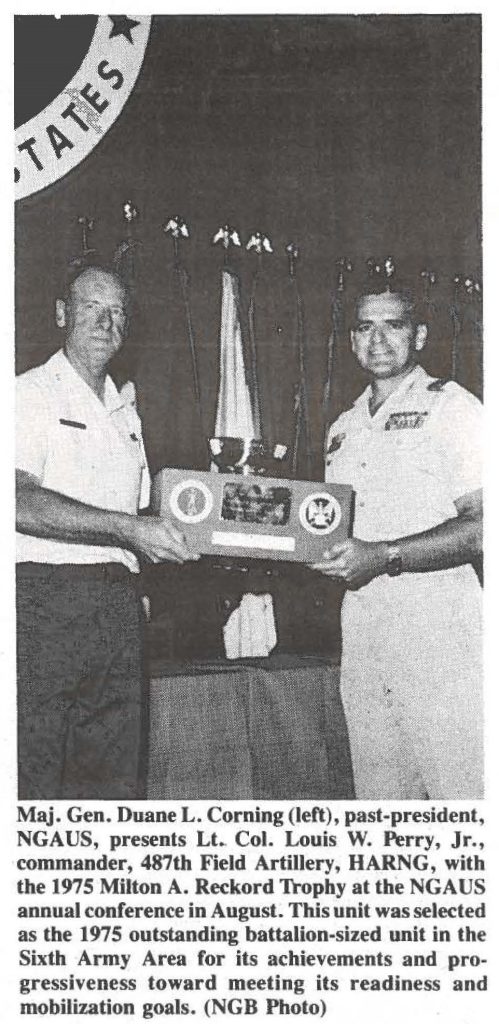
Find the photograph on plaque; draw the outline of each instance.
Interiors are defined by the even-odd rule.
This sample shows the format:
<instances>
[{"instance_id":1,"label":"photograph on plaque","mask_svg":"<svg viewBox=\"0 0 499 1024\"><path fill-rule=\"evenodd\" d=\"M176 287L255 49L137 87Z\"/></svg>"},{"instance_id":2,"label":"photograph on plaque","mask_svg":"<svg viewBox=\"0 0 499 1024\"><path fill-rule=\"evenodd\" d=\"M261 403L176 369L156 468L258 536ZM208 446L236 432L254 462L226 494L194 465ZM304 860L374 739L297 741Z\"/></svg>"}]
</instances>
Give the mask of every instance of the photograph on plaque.
<instances>
[{"instance_id":1,"label":"photograph on plaque","mask_svg":"<svg viewBox=\"0 0 499 1024\"><path fill-rule=\"evenodd\" d=\"M289 521L291 502L291 492L289 488L283 487L263 487L258 484L231 484L224 485L221 513L221 519L275 526L286 525Z\"/></svg>"}]
</instances>

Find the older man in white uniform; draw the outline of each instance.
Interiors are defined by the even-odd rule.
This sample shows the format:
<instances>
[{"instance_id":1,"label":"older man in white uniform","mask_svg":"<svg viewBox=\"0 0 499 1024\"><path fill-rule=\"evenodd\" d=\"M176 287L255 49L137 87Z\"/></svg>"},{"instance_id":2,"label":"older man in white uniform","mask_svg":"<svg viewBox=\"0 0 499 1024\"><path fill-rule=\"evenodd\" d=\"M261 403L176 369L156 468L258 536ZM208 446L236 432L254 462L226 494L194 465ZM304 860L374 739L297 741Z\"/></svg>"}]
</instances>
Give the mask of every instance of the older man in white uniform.
<instances>
[{"instance_id":1,"label":"older man in white uniform","mask_svg":"<svg viewBox=\"0 0 499 1024\"><path fill-rule=\"evenodd\" d=\"M144 707L140 605L133 582L140 560L181 562L191 557L181 534L169 523L157 517L138 517L138 510L148 505L149 477L132 385L128 384L119 394L106 369L124 342L127 320L126 289L114 273L94 266L74 276L65 300L56 300L56 320L65 331L64 347L47 362L17 377L17 469L18 727L19 795L21 799L88 798L127 799L143 795L142 746Z\"/></svg>"},{"instance_id":2,"label":"older man in white uniform","mask_svg":"<svg viewBox=\"0 0 499 1024\"><path fill-rule=\"evenodd\" d=\"M348 585L342 612L342 656L341 687L350 740L356 794L359 799L430 798L434 799L479 798L482 794L483 759L482 744L481 589L472 564L481 555L481 406L478 400L455 382L432 379L416 361L428 335L426 325L418 322L410 294L385 291L360 296L351 341L354 354L370 378L370 385L329 430L326 448L326 479L353 485L356 495L353 538L330 549L326 561L316 568Z\"/></svg>"}]
</instances>

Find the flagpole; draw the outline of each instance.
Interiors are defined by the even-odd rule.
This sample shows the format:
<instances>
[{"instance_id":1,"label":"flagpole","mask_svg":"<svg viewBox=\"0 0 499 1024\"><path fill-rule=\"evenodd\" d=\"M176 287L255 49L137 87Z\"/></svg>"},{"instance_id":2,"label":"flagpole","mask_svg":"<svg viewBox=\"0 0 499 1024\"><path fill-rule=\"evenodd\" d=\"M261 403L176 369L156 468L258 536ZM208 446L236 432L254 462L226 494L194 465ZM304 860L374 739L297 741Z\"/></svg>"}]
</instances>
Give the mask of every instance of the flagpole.
<instances>
[{"instance_id":1,"label":"flagpole","mask_svg":"<svg viewBox=\"0 0 499 1024\"><path fill-rule=\"evenodd\" d=\"M84 215L80 215L76 218L76 222L79 226L81 230L81 254L71 258L68 263L68 270L73 271L77 268L84 268L88 263L89 257L96 256L96 249L89 247L88 243L90 235L94 228L95 224L94 220Z\"/></svg>"},{"instance_id":2,"label":"flagpole","mask_svg":"<svg viewBox=\"0 0 499 1024\"><path fill-rule=\"evenodd\" d=\"M347 257L342 257L335 262L338 269L335 294L333 294L331 314L332 318L331 328L327 348L327 362L326 379L323 392L323 415L325 427L328 426L331 408L333 388L335 355L337 345L342 335L344 324L344 306L343 297L345 289L346 274L352 272L353 268L352 261Z\"/></svg>"},{"instance_id":3,"label":"flagpole","mask_svg":"<svg viewBox=\"0 0 499 1024\"><path fill-rule=\"evenodd\" d=\"M292 476L297 477L299 448L303 429L305 436L307 467L307 474L310 479L312 472L312 457L310 435L306 373L305 334L305 326L303 302L297 280L296 265L299 255L298 247L291 241L285 248L288 258L288 269L290 282L294 293L296 314L295 329L296 347L298 352L299 370L299 379L295 394L295 428L292 458Z\"/></svg>"},{"instance_id":4,"label":"flagpole","mask_svg":"<svg viewBox=\"0 0 499 1024\"><path fill-rule=\"evenodd\" d=\"M250 377L254 408L255 429L258 437L262 437L262 413L258 380L258 365L255 322L256 294L258 282L261 275L262 263L265 254L269 254L273 252L271 241L263 232L257 231L250 236L246 246L248 252L253 251L257 258L257 263L252 278L250 297L248 308L248 328L250 347Z\"/></svg>"},{"instance_id":5,"label":"flagpole","mask_svg":"<svg viewBox=\"0 0 499 1024\"><path fill-rule=\"evenodd\" d=\"M186 324L190 356L194 395L200 423L204 438L205 437L200 383L196 343L189 298L189 277L188 272L182 262L180 254L180 238L190 238L188 226L181 216L175 216L163 225L163 232L171 237L173 245L173 268L178 281L183 306Z\"/></svg>"}]
</instances>

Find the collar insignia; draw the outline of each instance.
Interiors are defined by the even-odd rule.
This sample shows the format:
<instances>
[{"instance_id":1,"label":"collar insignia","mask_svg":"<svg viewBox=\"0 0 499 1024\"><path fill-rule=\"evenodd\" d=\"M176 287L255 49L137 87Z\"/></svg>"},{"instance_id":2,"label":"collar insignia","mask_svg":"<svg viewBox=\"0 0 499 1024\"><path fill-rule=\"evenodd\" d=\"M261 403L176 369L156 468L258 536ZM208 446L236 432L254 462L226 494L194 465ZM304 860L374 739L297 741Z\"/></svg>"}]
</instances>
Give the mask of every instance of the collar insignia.
<instances>
[{"instance_id":1,"label":"collar insignia","mask_svg":"<svg viewBox=\"0 0 499 1024\"><path fill-rule=\"evenodd\" d=\"M346 436L346 432L343 432L333 436L330 441L327 450L327 457L329 457L335 452L339 450Z\"/></svg>"},{"instance_id":2,"label":"collar insignia","mask_svg":"<svg viewBox=\"0 0 499 1024\"><path fill-rule=\"evenodd\" d=\"M433 381L427 386L427 390L431 392L438 392L442 391L449 380L449 378L440 378Z\"/></svg>"}]
</instances>

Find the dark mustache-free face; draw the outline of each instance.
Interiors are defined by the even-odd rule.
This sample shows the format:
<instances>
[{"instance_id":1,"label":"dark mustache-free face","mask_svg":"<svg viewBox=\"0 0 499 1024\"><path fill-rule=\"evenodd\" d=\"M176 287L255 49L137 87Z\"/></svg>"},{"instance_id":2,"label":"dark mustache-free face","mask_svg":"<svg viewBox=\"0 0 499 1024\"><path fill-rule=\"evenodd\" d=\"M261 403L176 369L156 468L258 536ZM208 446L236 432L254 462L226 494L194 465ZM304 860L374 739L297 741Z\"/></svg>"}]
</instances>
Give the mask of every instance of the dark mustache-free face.
<instances>
[{"instance_id":1,"label":"dark mustache-free face","mask_svg":"<svg viewBox=\"0 0 499 1024\"><path fill-rule=\"evenodd\" d=\"M416 353L423 348L426 340L426 325L415 324L410 307L402 295L387 293L362 296L358 303L356 323L351 332L352 349L362 367L372 376L378 378L387 378L397 376L416 363Z\"/></svg>"}]
</instances>

